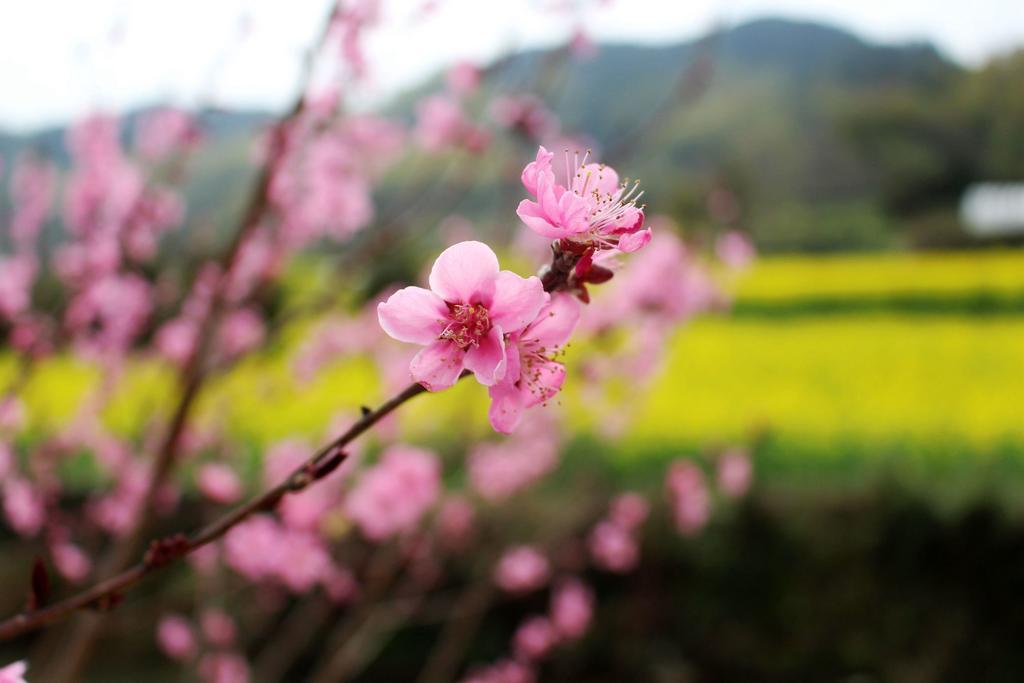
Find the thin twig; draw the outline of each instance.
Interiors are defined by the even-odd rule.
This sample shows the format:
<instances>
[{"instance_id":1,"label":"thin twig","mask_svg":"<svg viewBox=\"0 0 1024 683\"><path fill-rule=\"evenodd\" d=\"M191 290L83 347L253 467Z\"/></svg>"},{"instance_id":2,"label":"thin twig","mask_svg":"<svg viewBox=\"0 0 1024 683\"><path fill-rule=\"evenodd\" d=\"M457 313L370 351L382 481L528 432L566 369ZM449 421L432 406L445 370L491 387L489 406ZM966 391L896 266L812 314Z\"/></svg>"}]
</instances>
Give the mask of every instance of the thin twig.
<instances>
[{"instance_id":1,"label":"thin twig","mask_svg":"<svg viewBox=\"0 0 1024 683\"><path fill-rule=\"evenodd\" d=\"M73 596L43 609L18 615L0 623L0 641L8 640L63 620L79 610L90 608L110 608L119 602L125 591L141 581L145 577L175 563L192 552L218 539L234 527L255 513L273 509L284 496L298 492L327 475L343 462L345 455L344 448L379 421L410 399L426 391L420 384L413 384L376 409L366 413L344 433L320 449L286 479L257 497L231 511L188 537L180 534L154 541L141 560L128 569Z\"/></svg>"}]
</instances>

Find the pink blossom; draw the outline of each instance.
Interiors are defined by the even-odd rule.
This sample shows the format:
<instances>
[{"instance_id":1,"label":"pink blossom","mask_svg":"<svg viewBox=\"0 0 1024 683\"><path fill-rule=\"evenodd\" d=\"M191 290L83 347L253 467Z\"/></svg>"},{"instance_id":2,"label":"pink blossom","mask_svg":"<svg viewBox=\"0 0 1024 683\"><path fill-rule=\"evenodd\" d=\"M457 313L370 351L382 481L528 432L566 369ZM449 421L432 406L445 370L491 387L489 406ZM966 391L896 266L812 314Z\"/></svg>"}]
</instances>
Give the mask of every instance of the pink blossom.
<instances>
[{"instance_id":1,"label":"pink blossom","mask_svg":"<svg viewBox=\"0 0 1024 683\"><path fill-rule=\"evenodd\" d=\"M692 536L704 527L710 518L711 502L702 471L692 462L681 460L675 462L670 466L666 482L677 528L683 535Z\"/></svg>"},{"instance_id":2,"label":"pink blossom","mask_svg":"<svg viewBox=\"0 0 1024 683\"><path fill-rule=\"evenodd\" d=\"M217 647L230 647L236 639L236 628L234 620L224 610L217 608L206 608L200 616L200 627L207 642Z\"/></svg>"},{"instance_id":3,"label":"pink blossom","mask_svg":"<svg viewBox=\"0 0 1024 683\"><path fill-rule=\"evenodd\" d=\"M495 568L494 577L495 582L499 587L508 592L521 593L533 591L543 586L548 579L550 572L550 566L547 558L534 547L524 545L511 548L502 555Z\"/></svg>"},{"instance_id":4,"label":"pink blossom","mask_svg":"<svg viewBox=\"0 0 1024 683\"><path fill-rule=\"evenodd\" d=\"M524 489L545 475L557 466L559 454L559 446L557 435L549 422L532 416L514 437L500 442L484 442L475 446L469 455L468 466L470 481L476 491L484 498L491 501L502 501Z\"/></svg>"},{"instance_id":5,"label":"pink blossom","mask_svg":"<svg viewBox=\"0 0 1024 683\"><path fill-rule=\"evenodd\" d=\"M730 230L721 235L716 242L716 253L719 259L728 266L735 269L742 269L748 266L756 257L756 252L753 245L746 236L738 231Z\"/></svg>"},{"instance_id":6,"label":"pink blossom","mask_svg":"<svg viewBox=\"0 0 1024 683\"><path fill-rule=\"evenodd\" d=\"M593 618L594 606L594 592L579 579L573 578L559 583L556 587L551 598L551 620L556 630L561 637L568 639L575 639L581 637L587 630Z\"/></svg>"},{"instance_id":7,"label":"pink blossom","mask_svg":"<svg viewBox=\"0 0 1024 683\"><path fill-rule=\"evenodd\" d=\"M156 347L160 354L168 360L179 365L184 365L194 352L198 342L199 332L199 323L189 318L180 317L170 320L162 325L156 333L155 342Z\"/></svg>"},{"instance_id":8,"label":"pink blossom","mask_svg":"<svg viewBox=\"0 0 1024 683\"><path fill-rule=\"evenodd\" d=\"M73 583L79 583L86 578L91 570L92 563L88 556L75 544L68 542L62 542L54 545L51 549L51 554L57 571L65 578Z\"/></svg>"},{"instance_id":9,"label":"pink blossom","mask_svg":"<svg viewBox=\"0 0 1024 683\"><path fill-rule=\"evenodd\" d=\"M565 378L565 367L554 359L572 335L580 316L579 303L572 296L555 294L532 322L519 333L514 333L509 336L506 348L507 367L504 377L490 387L489 392L492 401L489 412L489 418L494 430L507 434L514 431L519 424L523 410L550 400L560 390Z\"/></svg>"},{"instance_id":10,"label":"pink blossom","mask_svg":"<svg viewBox=\"0 0 1024 683\"><path fill-rule=\"evenodd\" d=\"M637 564L639 557L639 550L637 542L629 532L614 522L602 521L595 526L589 538L589 544L591 555L597 565L603 569L613 572L624 573L632 570Z\"/></svg>"},{"instance_id":11,"label":"pink blossom","mask_svg":"<svg viewBox=\"0 0 1024 683\"><path fill-rule=\"evenodd\" d=\"M35 277L37 269L33 258L27 257L0 257L0 315L11 321L29 308L31 287Z\"/></svg>"},{"instance_id":12,"label":"pink blossom","mask_svg":"<svg viewBox=\"0 0 1024 683\"><path fill-rule=\"evenodd\" d=\"M537 201L523 200L517 209L518 216L532 230L550 239L563 239L578 245L594 249L618 249L625 252L636 251L648 243L652 234L649 229L644 229L644 211L636 203L642 195L637 182L630 186L625 183L620 184L618 174L610 167L588 162L589 153L581 159L575 154L571 163L566 151L565 184L558 184L552 165L553 154L541 146L534 161L527 165L522 174L523 185Z\"/></svg>"},{"instance_id":13,"label":"pink blossom","mask_svg":"<svg viewBox=\"0 0 1024 683\"><path fill-rule=\"evenodd\" d=\"M315 530L325 514L340 502L340 490L335 483L345 470L344 465L322 481L302 492L302 495L285 497L278 505L277 512L284 524L290 528L300 530ZM267 487L274 486L289 476L303 464L311 453L309 446L301 440L285 440L272 445L266 453L264 460L264 480Z\"/></svg>"},{"instance_id":14,"label":"pink blossom","mask_svg":"<svg viewBox=\"0 0 1024 683\"><path fill-rule=\"evenodd\" d=\"M140 117L135 132L135 146L141 156L153 161L158 161L174 153L196 144L201 138L201 133L195 119L185 110L167 107L148 112Z\"/></svg>"},{"instance_id":15,"label":"pink blossom","mask_svg":"<svg viewBox=\"0 0 1024 683\"><path fill-rule=\"evenodd\" d=\"M490 107L490 115L499 125L513 130L531 140L537 140L554 132L559 127L554 116L537 97L531 94L523 95L507 95L494 98Z\"/></svg>"},{"instance_id":16,"label":"pink blossom","mask_svg":"<svg viewBox=\"0 0 1024 683\"><path fill-rule=\"evenodd\" d=\"M221 324L218 334L219 347L227 357L235 357L243 354L255 348L263 341L266 332L263 320L259 313L251 308L244 308L233 311L226 316Z\"/></svg>"},{"instance_id":17,"label":"pink blossom","mask_svg":"<svg viewBox=\"0 0 1024 683\"><path fill-rule=\"evenodd\" d=\"M581 60L585 60L593 58L598 53L598 48L589 35L580 27L575 30L570 42L570 49L574 57Z\"/></svg>"},{"instance_id":18,"label":"pink blossom","mask_svg":"<svg viewBox=\"0 0 1024 683\"><path fill-rule=\"evenodd\" d=\"M57 172L52 164L30 155L20 159L13 170L10 185L10 194L14 211L10 221L10 234L19 253L28 253L32 249L39 232L50 213Z\"/></svg>"},{"instance_id":19,"label":"pink blossom","mask_svg":"<svg viewBox=\"0 0 1024 683\"><path fill-rule=\"evenodd\" d=\"M348 514L367 538L377 541L399 534L414 527L438 498L440 491L440 464L435 454L426 450L396 444L384 452L378 464L366 470L357 485L350 493L345 503Z\"/></svg>"},{"instance_id":20,"label":"pink blossom","mask_svg":"<svg viewBox=\"0 0 1024 683\"><path fill-rule=\"evenodd\" d=\"M717 463L717 479L718 485L723 494L731 498L738 498L746 494L750 487L753 476L753 465L747 452L739 448L729 450L722 454Z\"/></svg>"},{"instance_id":21,"label":"pink blossom","mask_svg":"<svg viewBox=\"0 0 1024 683\"><path fill-rule=\"evenodd\" d=\"M209 463L200 467L197 476L197 484L200 491L211 501L222 504L232 503L238 500L242 494L242 484L234 470L229 466L223 463Z\"/></svg>"},{"instance_id":22,"label":"pink blossom","mask_svg":"<svg viewBox=\"0 0 1024 683\"><path fill-rule=\"evenodd\" d=\"M537 277L523 278L509 271L499 271L497 258L491 249L481 242L461 242L446 249L435 262L429 278L430 290L417 287L408 287L397 292L377 307L380 325L388 335L397 340L426 346L413 360L410 369L413 379L432 391L442 390L453 385L464 368L473 371L480 383L489 386L504 378L507 364L504 335L520 331L536 318L546 299L541 281Z\"/></svg>"},{"instance_id":23,"label":"pink blossom","mask_svg":"<svg viewBox=\"0 0 1024 683\"><path fill-rule=\"evenodd\" d=\"M199 663L198 671L204 683L249 683L251 676L249 665L241 655L233 652L217 652L203 656Z\"/></svg>"},{"instance_id":24,"label":"pink blossom","mask_svg":"<svg viewBox=\"0 0 1024 683\"><path fill-rule=\"evenodd\" d=\"M150 286L143 278L133 274L107 276L92 283L71 301L65 316L66 323L88 350L107 351L124 351L141 331L152 309Z\"/></svg>"},{"instance_id":25,"label":"pink blossom","mask_svg":"<svg viewBox=\"0 0 1024 683\"><path fill-rule=\"evenodd\" d=\"M237 525L228 532L224 541L225 563L237 572L251 581L260 581L273 575L276 570L280 549L279 542L281 538L280 528L271 516L257 515Z\"/></svg>"},{"instance_id":26,"label":"pink blossom","mask_svg":"<svg viewBox=\"0 0 1024 683\"><path fill-rule=\"evenodd\" d=\"M193 628L189 621L184 617L176 614L169 614L160 619L157 629L157 642L164 654L171 659L179 661L189 661L196 655L198 649Z\"/></svg>"},{"instance_id":27,"label":"pink blossom","mask_svg":"<svg viewBox=\"0 0 1024 683\"><path fill-rule=\"evenodd\" d=\"M460 61L451 67L446 74L446 81L448 89L457 96L465 96L471 94L478 88L481 78L481 74L479 69L475 64L465 61Z\"/></svg>"},{"instance_id":28,"label":"pink blossom","mask_svg":"<svg viewBox=\"0 0 1024 683\"><path fill-rule=\"evenodd\" d=\"M18 431L24 426L26 418L26 413L24 403L17 397L13 395L0 398L0 431Z\"/></svg>"},{"instance_id":29,"label":"pink blossom","mask_svg":"<svg viewBox=\"0 0 1024 683\"><path fill-rule=\"evenodd\" d=\"M470 126L460 105L454 100L445 96L435 95L423 99L417 105L416 125L415 134L420 145L426 150L435 152L461 145Z\"/></svg>"},{"instance_id":30,"label":"pink blossom","mask_svg":"<svg viewBox=\"0 0 1024 683\"><path fill-rule=\"evenodd\" d=\"M612 501L610 507L610 520L627 531L634 532L648 517L650 506L646 499L640 494L633 492L626 492L615 497Z\"/></svg>"},{"instance_id":31,"label":"pink blossom","mask_svg":"<svg viewBox=\"0 0 1024 683\"><path fill-rule=\"evenodd\" d=\"M10 477L3 482L3 509L10 527L21 536L30 537L37 535L42 528L45 517L45 505L42 495L28 482L20 478Z\"/></svg>"},{"instance_id":32,"label":"pink blossom","mask_svg":"<svg viewBox=\"0 0 1024 683\"><path fill-rule=\"evenodd\" d=\"M359 586L353 573L346 568L334 566L322 579L322 585L327 595L334 603L341 604L347 603L354 599L359 593Z\"/></svg>"},{"instance_id":33,"label":"pink blossom","mask_svg":"<svg viewBox=\"0 0 1024 683\"><path fill-rule=\"evenodd\" d=\"M292 592L298 594L305 593L332 576L332 567L330 557L322 542L314 534L304 531L284 529L278 544L277 552L281 555L280 561L275 568L277 577Z\"/></svg>"},{"instance_id":34,"label":"pink blossom","mask_svg":"<svg viewBox=\"0 0 1024 683\"><path fill-rule=\"evenodd\" d=\"M548 618L541 616L535 616L527 620L518 627L513 639L515 652L518 658L528 661L535 661L544 657L558 641L558 633Z\"/></svg>"},{"instance_id":35,"label":"pink blossom","mask_svg":"<svg viewBox=\"0 0 1024 683\"><path fill-rule=\"evenodd\" d=\"M449 497L442 505L437 515L437 527L441 540L448 548L457 549L464 547L472 535L475 523L475 512L473 506L465 499L461 497Z\"/></svg>"},{"instance_id":36,"label":"pink blossom","mask_svg":"<svg viewBox=\"0 0 1024 683\"><path fill-rule=\"evenodd\" d=\"M19 661L0 668L0 683L27 683L25 677L28 667L27 663L23 661Z\"/></svg>"}]
</instances>

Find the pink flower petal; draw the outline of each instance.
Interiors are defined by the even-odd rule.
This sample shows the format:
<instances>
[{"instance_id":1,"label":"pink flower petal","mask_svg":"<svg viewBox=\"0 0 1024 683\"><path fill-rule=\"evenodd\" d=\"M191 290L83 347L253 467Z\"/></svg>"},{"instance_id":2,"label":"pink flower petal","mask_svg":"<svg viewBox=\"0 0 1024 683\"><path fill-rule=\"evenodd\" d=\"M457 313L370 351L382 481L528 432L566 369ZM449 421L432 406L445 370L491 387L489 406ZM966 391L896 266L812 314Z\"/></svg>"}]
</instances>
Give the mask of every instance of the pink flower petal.
<instances>
[{"instance_id":1,"label":"pink flower petal","mask_svg":"<svg viewBox=\"0 0 1024 683\"><path fill-rule=\"evenodd\" d=\"M581 311L579 301L574 297L562 294L557 294L551 297L550 303L539 312L535 320L523 334L523 341L533 347L542 347L549 351L565 345L571 336L579 320Z\"/></svg>"},{"instance_id":2,"label":"pink flower petal","mask_svg":"<svg viewBox=\"0 0 1024 683\"><path fill-rule=\"evenodd\" d=\"M504 434L509 434L513 433L521 421L523 409L523 393L511 382L502 382L489 388L491 403L488 415L491 426L497 431Z\"/></svg>"},{"instance_id":3,"label":"pink flower petal","mask_svg":"<svg viewBox=\"0 0 1024 683\"><path fill-rule=\"evenodd\" d=\"M637 251L645 246L650 242L652 235L650 228L624 235L619 239L618 248L625 253L631 253Z\"/></svg>"},{"instance_id":4,"label":"pink flower petal","mask_svg":"<svg viewBox=\"0 0 1024 683\"><path fill-rule=\"evenodd\" d=\"M521 179L524 186L531 195L537 196L538 192L538 185L541 177L546 177L552 184L554 181L554 176L551 170L551 161L553 157L553 153L549 152L546 148L540 146L537 153L535 161L528 164L522 172Z\"/></svg>"},{"instance_id":5,"label":"pink flower petal","mask_svg":"<svg viewBox=\"0 0 1024 683\"><path fill-rule=\"evenodd\" d=\"M506 369L506 355L502 329L498 326L493 326L487 336L481 339L479 346L471 348L465 353L464 367L474 372L478 381L487 386L493 385L504 376Z\"/></svg>"},{"instance_id":6,"label":"pink flower petal","mask_svg":"<svg viewBox=\"0 0 1024 683\"><path fill-rule=\"evenodd\" d=\"M550 399L558 393L566 378L566 368L561 364L553 361L549 361L534 366L530 369L531 375L531 382L528 387L523 383L524 404L527 408L544 402Z\"/></svg>"},{"instance_id":7,"label":"pink flower petal","mask_svg":"<svg viewBox=\"0 0 1024 683\"><path fill-rule=\"evenodd\" d=\"M442 252L435 262L429 277L430 288L449 303L480 303L489 307L492 301L499 268L497 257L487 245L477 241L466 241L453 245Z\"/></svg>"},{"instance_id":8,"label":"pink flower petal","mask_svg":"<svg viewBox=\"0 0 1024 683\"><path fill-rule=\"evenodd\" d=\"M523 278L509 271L501 271L498 275L493 302L489 310L491 322L502 329L506 334L521 330L534 320L549 297L544 291L542 282L536 277Z\"/></svg>"},{"instance_id":9,"label":"pink flower petal","mask_svg":"<svg viewBox=\"0 0 1024 683\"><path fill-rule=\"evenodd\" d=\"M466 353L453 343L445 340L436 342L421 350L413 359L410 365L410 371L414 380L430 391L438 391L451 387L456 381L463 368Z\"/></svg>"},{"instance_id":10,"label":"pink flower petal","mask_svg":"<svg viewBox=\"0 0 1024 683\"><path fill-rule=\"evenodd\" d=\"M569 232L552 224L547 218L545 213L538 203L530 200L522 200L518 206L516 213L522 221L528 227L535 232L545 237L552 239L556 239L568 236Z\"/></svg>"},{"instance_id":11,"label":"pink flower petal","mask_svg":"<svg viewBox=\"0 0 1024 683\"><path fill-rule=\"evenodd\" d=\"M444 301L434 292L418 287L407 287L396 292L386 301L378 304L378 319L383 330L390 336L399 341L424 345L432 344L443 330L448 311Z\"/></svg>"}]
</instances>

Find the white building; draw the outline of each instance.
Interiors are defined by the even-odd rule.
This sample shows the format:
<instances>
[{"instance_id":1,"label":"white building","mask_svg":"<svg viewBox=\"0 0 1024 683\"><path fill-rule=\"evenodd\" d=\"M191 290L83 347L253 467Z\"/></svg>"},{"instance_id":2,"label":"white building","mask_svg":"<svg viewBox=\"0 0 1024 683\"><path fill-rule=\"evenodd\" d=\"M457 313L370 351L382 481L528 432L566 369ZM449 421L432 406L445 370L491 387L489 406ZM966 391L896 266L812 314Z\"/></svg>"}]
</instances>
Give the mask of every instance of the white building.
<instances>
[{"instance_id":1,"label":"white building","mask_svg":"<svg viewBox=\"0 0 1024 683\"><path fill-rule=\"evenodd\" d=\"M978 237L995 237L1024 234L1024 183L977 183L968 187L961 200L960 209L960 216L969 233Z\"/></svg>"}]
</instances>

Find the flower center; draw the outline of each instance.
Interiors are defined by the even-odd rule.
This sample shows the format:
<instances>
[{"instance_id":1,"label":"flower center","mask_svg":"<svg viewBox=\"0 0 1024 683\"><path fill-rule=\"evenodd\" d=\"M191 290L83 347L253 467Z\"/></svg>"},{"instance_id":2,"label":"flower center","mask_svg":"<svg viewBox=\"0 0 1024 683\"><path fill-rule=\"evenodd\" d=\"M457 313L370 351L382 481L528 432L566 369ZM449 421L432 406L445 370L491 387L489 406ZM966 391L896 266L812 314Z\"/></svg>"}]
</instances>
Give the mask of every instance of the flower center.
<instances>
[{"instance_id":1,"label":"flower center","mask_svg":"<svg viewBox=\"0 0 1024 683\"><path fill-rule=\"evenodd\" d=\"M488 311L486 307L481 304L449 304L448 305L450 311L449 322L439 336L439 339L449 340L462 349L479 345L481 339L487 335L491 328Z\"/></svg>"}]
</instances>

